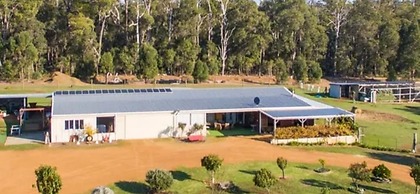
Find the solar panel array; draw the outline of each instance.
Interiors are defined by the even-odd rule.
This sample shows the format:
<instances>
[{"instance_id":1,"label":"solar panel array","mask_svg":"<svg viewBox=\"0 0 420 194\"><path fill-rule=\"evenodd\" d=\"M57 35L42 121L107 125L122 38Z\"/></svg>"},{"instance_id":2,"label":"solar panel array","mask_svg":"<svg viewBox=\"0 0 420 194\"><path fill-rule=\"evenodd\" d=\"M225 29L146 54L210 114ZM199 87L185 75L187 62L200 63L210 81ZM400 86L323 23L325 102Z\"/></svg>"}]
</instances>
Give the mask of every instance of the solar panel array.
<instances>
[{"instance_id":1,"label":"solar panel array","mask_svg":"<svg viewBox=\"0 0 420 194\"><path fill-rule=\"evenodd\" d=\"M62 91L58 91L54 92L54 95L75 95L94 94L118 94L137 93L172 93L172 89L168 88L150 88L148 89L106 89L86 90L76 90Z\"/></svg>"}]
</instances>

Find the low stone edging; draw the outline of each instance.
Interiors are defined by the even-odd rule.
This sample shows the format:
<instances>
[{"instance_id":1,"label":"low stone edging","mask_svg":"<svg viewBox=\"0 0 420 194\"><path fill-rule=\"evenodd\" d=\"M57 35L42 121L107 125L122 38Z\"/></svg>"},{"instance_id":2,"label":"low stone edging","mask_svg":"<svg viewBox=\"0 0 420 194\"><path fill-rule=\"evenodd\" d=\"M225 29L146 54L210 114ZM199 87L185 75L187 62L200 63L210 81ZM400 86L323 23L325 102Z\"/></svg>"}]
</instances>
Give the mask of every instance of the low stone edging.
<instances>
[{"instance_id":1,"label":"low stone edging","mask_svg":"<svg viewBox=\"0 0 420 194\"><path fill-rule=\"evenodd\" d=\"M287 139L277 139L273 138L270 143L273 144L278 145L287 144L291 142L305 143L308 144L322 143L331 144L343 143L348 144L352 144L357 142L357 138L354 136L338 136L334 137L325 137L311 138L307 138Z\"/></svg>"}]
</instances>

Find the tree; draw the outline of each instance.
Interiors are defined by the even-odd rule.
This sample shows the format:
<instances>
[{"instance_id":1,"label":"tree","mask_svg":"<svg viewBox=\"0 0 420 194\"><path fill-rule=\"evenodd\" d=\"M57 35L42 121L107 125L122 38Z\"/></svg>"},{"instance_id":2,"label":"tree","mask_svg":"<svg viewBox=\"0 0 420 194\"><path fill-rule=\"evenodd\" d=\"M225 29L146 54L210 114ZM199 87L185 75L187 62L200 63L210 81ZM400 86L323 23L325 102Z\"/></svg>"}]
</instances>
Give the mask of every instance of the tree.
<instances>
[{"instance_id":1,"label":"tree","mask_svg":"<svg viewBox=\"0 0 420 194\"><path fill-rule=\"evenodd\" d=\"M57 171L56 167L54 167L46 165L42 165L37 169L35 170L35 174L37 178L36 181L36 185L39 193L46 194L58 194L61 189L62 185L61 178L57 172Z\"/></svg>"},{"instance_id":2,"label":"tree","mask_svg":"<svg viewBox=\"0 0 420 194\"><path fill-rule=\"evenodd\" d=\"M352 181L356 188L356 190L359 190L359 187L358 182L361 181L365 181L369 182L370 180L371 170L367 168L367 164L365 161L361 163L355 163L351 164L348 170L348 176L351 177Z\"/></svg>"},{"instance_id":3,"label":"tree","mask_svg":"<svg viewBox=\"0 0 420 194\"><path fill-rule=\"evenodd\" d=\"M380 164L380 165L374 167L372 171L373 176L376 177L380 178L389 179L391 176L391 172L384 164Z\"/></svg>"},{"instance_id":4,"label":"tree","mask_svg":"<svg viewBox=\"0 0 420 194\"><path fill-rule=\"evenodd\" d=\"M284 172L287 166L288 161L286 161L288 160L282 157L278 157L280 158L277 158L277 166L281 169L282 173L282 178L285 179L285 172Z\"/></svg>"},{"instance_id":5,"label":"tree","mask_svg":"<svg viewBox=\"0 0 420 194\"><path fill-rule=\"evenodd\" d=\"M227 12L229 8L229 4L230 0L217 0L220 4L220 11L221 9L220 18L220 45L219 47L220 57L222 64L221 74L222 76L225 74L226 60L228 57L228 52L229 40L235 28L229 29L228 28L228 23Z\"/></svg>"},{"instance_id":6,"label":"tree","mask_svg":"<svg viewBox=\"0 0 420 194\"><path fill-rule=\"evenodd\" d=\"M196 64L194 70L193 76L196 81L197 82L199 83L208 79L208 68L200 59Z\"/></svg>"},{"instance_id":7,"label":"tree","mask_svg":"<svg viewBox=\"0 0 420 194\"><path fill-rule=\"evenodd\" d=\"M114 69L113 56L111 52L106 52L102 55L100 64L101 66L101 72L107 74L105 73L112 72L114 71Z\"/></svg>"},{"instance_id":8,"label":"tree","mask_svg":"<svg viewBox=\"0 0 420 194\"><path fill-rule=\"evenodd\" d=\"M419 194L420 177L420 164L418 163L416 164L414 164L411 168L410 175L413 179L415 183L416 187L416 194Z\"/></svg>"},{"instance_id":9,"label":"tree","mask_svg":"<svg viewBox=\"0 0 420 194\"><path fill-rule=\"evenodd\" d=\"M324 0L326 6L322 7L325 11L323 12L327 14L326 18L326 22L328 25L328 30L330 46L328 48L328 52L326 58L332 65L332 75L336 77L338 67L336 66L340 64L337 59L338 52L340 44L340 38L342 34L342 28L347 21L348 14L350 9L347 0Z\"/></svg>"},{"instance_id":10,"label":"tree","mask_svg":"<svg viewBox=\"0 0 420 194\"><path fill-rule=\"evenodd\" d=\"M148 80L149 79L153 79L157 76L158 72L158 55L156 49L152 46L146 43L141 46L139 57L140 55L140 65L138 75L142 75L144 79Z\"/></svg>"},{"instance_id":11,"label":"tree","mask_svg":"<svg viewBox=\"0 0 420 194\"><path fill-rule=\"evenodd\" d=\"M206 156L201 159L201 166L205 168L207 171L211 173L211 183L214 184L215 182L215 174L220 168L222 164L223 160L224 159L220 159L219 156L212 154Z\"/></svg>"},{"instance_id":12,"label":"tree","mask_svg":"<svg viewBox=\"0 0 420 194\"><path fill-rule=\"evenodd\" d=\"M269 188L275 184L277 180L276 179L272 172L264 168L263 168L256 172L256 173L253 179L254 184L259 187L266 189L268 192L269 190Z\"/></svg>"},{"instance_id":13,"label":"tree","mask_svg":"<svg viewBox=\"0 0 420 194\"><path fill-rule=\"evenodd\" d=\"M171 173L163 170L157 169L153 170L149 170L146 174L146 178L145 180L149 185L150 190L155 193L159 193L168 189L173 183L173 178Z\"/></svg>"}]
</instances>

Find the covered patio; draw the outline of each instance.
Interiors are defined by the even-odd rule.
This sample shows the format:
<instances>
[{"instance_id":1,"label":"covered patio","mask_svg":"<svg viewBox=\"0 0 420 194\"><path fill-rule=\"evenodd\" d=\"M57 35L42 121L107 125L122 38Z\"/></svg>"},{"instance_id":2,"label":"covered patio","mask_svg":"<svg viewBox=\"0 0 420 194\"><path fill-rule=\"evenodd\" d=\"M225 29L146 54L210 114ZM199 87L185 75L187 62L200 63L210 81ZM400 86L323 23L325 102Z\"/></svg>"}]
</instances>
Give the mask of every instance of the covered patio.
<instances>
[{"instance_id":1,"label":"covered patio","mask_svg":"<svg viewBox=\"0 0 420 194\"><path fill-rule=\"evenodd\" d=\"M310 108L294 110L278 110L260 111L260 121L263 116L266 116L272 119L273 123L273 134L275 134L277 127L282 127L297 126L296 121L303 127L306 125L315 125L315 119L325 119L327 125L331 125L331 121L335 118L339 118L346 117L350 118L354 121L355 115L352 113L339 108L327 107L325 108ZM258 127L260 134L263 128L261 121Z\"/></svg>"}]
</instances>

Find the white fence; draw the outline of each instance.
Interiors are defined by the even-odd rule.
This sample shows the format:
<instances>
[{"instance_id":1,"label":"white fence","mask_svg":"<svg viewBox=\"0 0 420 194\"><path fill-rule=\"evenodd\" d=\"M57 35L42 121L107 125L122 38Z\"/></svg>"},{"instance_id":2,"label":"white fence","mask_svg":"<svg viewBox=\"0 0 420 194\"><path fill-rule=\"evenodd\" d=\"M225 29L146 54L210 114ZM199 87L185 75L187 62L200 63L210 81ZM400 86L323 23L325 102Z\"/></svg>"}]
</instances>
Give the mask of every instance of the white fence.
<instances>
[{"instance_id":1,"label":"white fence","mask_svg":"<svg viewBox=\"0 0 420 194\"><path fill-rule=\"evenodd\" d=\"M271 140L271 144L279 145L291 143L290 142L306 143L311 144L319 143L332 144L343 143L348 144L352 144L357 142L357 138L354 136L338 136L334 137L325 137L311 138L307 138L287 139L273 139Z\"/></svg>"}]
</instances>

